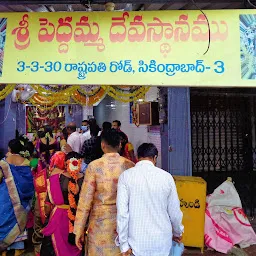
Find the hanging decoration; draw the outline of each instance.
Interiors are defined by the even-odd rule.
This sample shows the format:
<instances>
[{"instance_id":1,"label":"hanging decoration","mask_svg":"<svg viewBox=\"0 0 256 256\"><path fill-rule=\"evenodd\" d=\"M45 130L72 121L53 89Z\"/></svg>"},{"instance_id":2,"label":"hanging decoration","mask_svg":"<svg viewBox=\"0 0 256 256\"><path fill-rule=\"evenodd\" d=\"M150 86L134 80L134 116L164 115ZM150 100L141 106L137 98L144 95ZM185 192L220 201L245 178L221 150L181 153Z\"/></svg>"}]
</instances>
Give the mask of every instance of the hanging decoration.
<instances>
[{"instance_id":1,"label":"hanging decoration","mask_svg":"<svg viewBox=\"0 0 256 256\"><path fill-rule=\"evenodd\" d=\"M144 99L146 93L150 88L151 87L139 86L102 86L103 88L108 90L107 94L113 98L119 101L126 102L135 102L141 99Z\"/></svg>"},{"instance_id":2,"label":"hanging decoration","mask_svg":"<svg viewBox=\"0 0 256 256\"><path fill-rule=\"evenodd\" d=\"M106 94L110 96L119 101L126 102L135 102L139 100L144 98L146 93L149 89L149 87L139 86L117 86L81 85L17 85L16 87L13 85L7 85L8 90L13 91L12 97L15 102L26 102L36 106L39 108L50 109L54 108L59 105L68 104L77 104L82 105L91 106L95 104L105 97ZM0 97L2 95L0 90Z\"/></svg>"},{"instance_id":3,"label":"hanging decoration","mask_svg":"<svg viewBox=\"0 0 256 256\"><path fill-rule=\"evenodd\" d=\"M15 88L12 93L12 101L15 102L24 102L31 98L35 93L35 91L30 85L26 84L18 84L20 85L16 85Z\"/></svg>"},{"instance_id":4,"label":"hanging decoration","mask_svg":"<svg viewBox=\"0 0 256 256\"><path fill-rule=\"evenodd\" d=\"M4 99L15 89L15 85L0 85L0 101Z\"/></svg>"},{"instance_id":5,"label":"hanging decoration","mask_svg":"<svg viewBox=\"0 0 256 256\"><path fill-rule=\"evenodd\" d=\"M132 117L132 123L136 125L138 128L139 126L139 114L138 103L133 103L132 107L131 105Z\"/></svg>"}]
</instances>

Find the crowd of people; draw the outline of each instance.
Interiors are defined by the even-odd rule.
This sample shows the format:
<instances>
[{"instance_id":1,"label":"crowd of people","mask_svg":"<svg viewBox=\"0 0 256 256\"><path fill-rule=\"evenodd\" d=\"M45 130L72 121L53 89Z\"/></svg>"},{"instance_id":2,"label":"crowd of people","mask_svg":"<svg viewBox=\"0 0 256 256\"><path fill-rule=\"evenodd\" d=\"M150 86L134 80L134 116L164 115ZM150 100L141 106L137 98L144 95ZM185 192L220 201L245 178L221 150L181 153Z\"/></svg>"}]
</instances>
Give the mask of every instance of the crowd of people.
<instances>
[{"instance_id":1,"label":"crowd of people","mask_svg":"<svg viewBox=\"0 0 256 256\"><path fill-rule=\"evenodd\" d=\"M78 256L82 255L97 256L115 256L119 255L128 256L169 256L173 241L180 242L183 234L182 214L175 184L171 175L163 170L156 167L158 152L156 146L150 143L143 143L138 149L136 158L133 146L129 141L128 137L121 129L121 121L104 122L101 129L95 119L83 121L79 130L74 123L69 123L62 131L61 136L55 136L51 127L47 125L38 131L36 138L31 142L26 136L17 134L15 139L9 141L8 152L5 158L0 161L0 255L6 255L9 250L15 250L15 256L23 254L27 242L33 244L36 255L47 256Z\"/></svg>"}]
</instances>

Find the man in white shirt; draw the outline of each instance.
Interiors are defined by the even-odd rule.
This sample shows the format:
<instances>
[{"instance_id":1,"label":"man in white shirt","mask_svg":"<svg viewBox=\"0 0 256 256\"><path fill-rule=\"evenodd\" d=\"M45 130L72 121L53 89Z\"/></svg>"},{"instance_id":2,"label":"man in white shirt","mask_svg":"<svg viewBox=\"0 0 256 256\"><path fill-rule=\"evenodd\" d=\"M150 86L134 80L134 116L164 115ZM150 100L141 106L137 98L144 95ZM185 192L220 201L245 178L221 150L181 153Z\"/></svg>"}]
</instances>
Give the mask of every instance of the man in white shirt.
<instances>
[{"instance_id":1,"label":"man in white shirt","mask_svg":"<svg viewBox=\"0 0 256 256\"><path fill-rule=\"evenodd\" d=\"M73 123L69 123L67 127L67 131L69 136L67 140L67 144L71 147L74 152L80 153L83 144L85 140L85 137L83 135L76 131L77 128L75 123L71 122Z\"/></svg>"},{"instance_id":2,"label":"man in white shirt","mask_svg":"<svg viewBox=\"0 0 256 256\"><path fill-rule=\"evenodd\" d=\"M85 140L89 140L91 137L90 128L89 121L85 120L83 120L82 122L81 131L82 129L82 134L85 138Z\"/></svg>"},{"instance_id":3,"label":"man in white shirt","mask_svg":"<svg viewBox=\"0 0 256 256\"><path fill-rule=\"evenodd\" d=\"M117 198L117 230L118 236L116 241L119 246L123 256L129 255L142 256L169 256L171 251L172 241L180 242L184 228L182 224L182 219L183 215L180 209L180 202L177 193L177 189L171 174L161 169L155 167L157 161L158 151L156 147L150 143L144 143L138 149L138 155L139 161L135 167L123 172L119 178Z\"/></svg>"}]
</instances>

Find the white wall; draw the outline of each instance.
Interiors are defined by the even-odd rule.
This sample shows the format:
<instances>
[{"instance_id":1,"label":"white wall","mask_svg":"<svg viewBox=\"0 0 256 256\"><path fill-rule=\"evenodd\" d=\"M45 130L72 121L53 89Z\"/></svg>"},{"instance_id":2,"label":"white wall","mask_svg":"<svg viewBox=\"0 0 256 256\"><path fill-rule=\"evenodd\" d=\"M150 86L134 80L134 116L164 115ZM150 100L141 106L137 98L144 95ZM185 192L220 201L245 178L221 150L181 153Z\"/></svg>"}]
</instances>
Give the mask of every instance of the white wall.
<instances>
[{"instance_id":1,"label":"white wall","mask_svg":"<svg viewBox=\"0 0 256 256\"><path fill-rule=\"evenodd\" d=\"M148 126L141 126L137 127L133 124L130 124L130 104L117 101L107 95L98 106L94 108L94 115L100 125L105 121L111 122L114 120L120 120L122 124L122 129L128 136L129 140L134 146L137 151L138 146L145 142L149 142L154 143L157 147L159 152L158 165L161 168L161 143L160 132L148 132ZM151 88L146 95L145 100L148 101L153 101L157 100L158 87L151 87Z\"/></svg>"}]
</instances>

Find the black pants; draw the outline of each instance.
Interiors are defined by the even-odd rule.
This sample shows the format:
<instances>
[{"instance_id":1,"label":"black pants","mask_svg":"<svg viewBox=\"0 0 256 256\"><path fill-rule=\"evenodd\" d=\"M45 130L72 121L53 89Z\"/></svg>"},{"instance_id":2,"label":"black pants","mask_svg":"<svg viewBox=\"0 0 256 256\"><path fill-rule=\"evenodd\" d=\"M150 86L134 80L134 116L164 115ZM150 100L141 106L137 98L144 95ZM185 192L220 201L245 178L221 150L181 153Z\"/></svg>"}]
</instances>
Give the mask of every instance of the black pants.
<instances>
[{"instance_id":1,"label":"black pants","mask_svg":"<svg viewBox=\"0 0 256 256\"><path fill-rule=\"evenodd\" d=\"M41 247L40 256L56 256L52 242L52 240L50 236L45 236L43 239L42 245ZM84 249L81 253L81 255L84 255Z\"/></svg>"},{"instance_id":2,"label":"black pants","mask_svg":"<svg viewBox=\"0 0 256 256\"><path fill-rule=\"evenodd\" d=\"M46 236L43 238L40 254L40 256L55 256L55 253L54 248L52 242L52 240L50 236Z\"/></svg>"}]
</instances>

